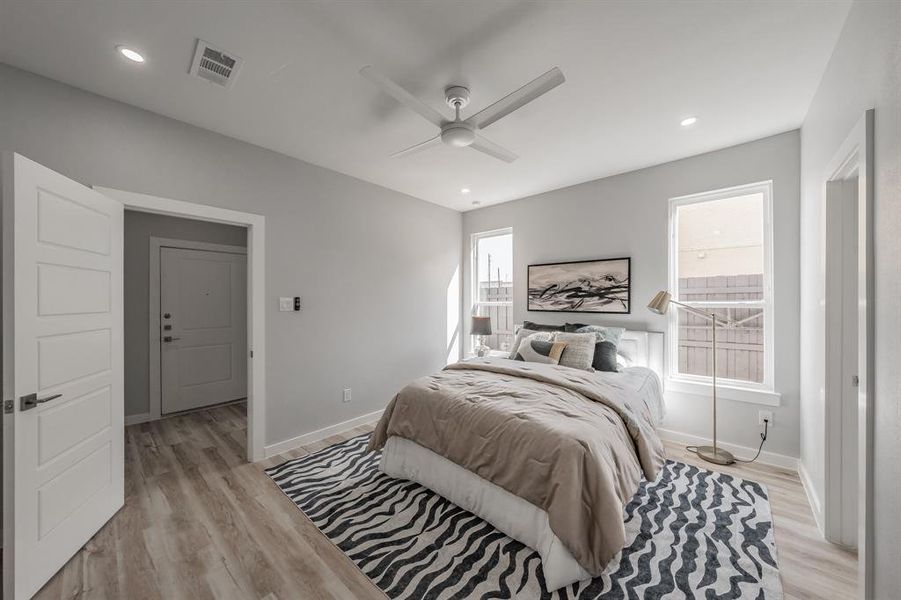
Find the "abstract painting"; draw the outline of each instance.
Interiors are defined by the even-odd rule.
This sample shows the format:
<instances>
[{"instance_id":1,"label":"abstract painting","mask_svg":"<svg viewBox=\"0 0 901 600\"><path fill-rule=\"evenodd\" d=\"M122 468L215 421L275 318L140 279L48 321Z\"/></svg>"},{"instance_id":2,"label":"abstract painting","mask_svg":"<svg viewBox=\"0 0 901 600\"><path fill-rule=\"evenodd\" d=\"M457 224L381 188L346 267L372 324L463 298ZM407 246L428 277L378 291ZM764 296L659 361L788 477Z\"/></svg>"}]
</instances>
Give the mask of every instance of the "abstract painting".
<instances>
[{"instance_id":1,"label":"abstract painting","mask_svg":"<svg viewBox=\"0 0 901 600\"><path fill-rule=\"evenodd\" d=\"M630 313L630 258L618 258L532 265L528 266L528 311L536 311L614 313L623 314Z\"/></svg>"}]
</instances>

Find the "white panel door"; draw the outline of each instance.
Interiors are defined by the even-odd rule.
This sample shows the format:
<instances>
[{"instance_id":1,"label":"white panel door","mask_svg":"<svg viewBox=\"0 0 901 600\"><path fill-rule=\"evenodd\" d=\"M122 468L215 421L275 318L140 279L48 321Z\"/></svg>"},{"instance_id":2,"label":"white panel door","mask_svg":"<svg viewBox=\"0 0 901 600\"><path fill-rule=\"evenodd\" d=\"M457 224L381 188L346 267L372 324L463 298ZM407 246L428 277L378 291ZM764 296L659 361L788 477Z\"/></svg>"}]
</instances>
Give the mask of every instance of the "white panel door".
<instances>
[{"instance_id":1,"label":"white panel door","mask_svg":"<svg viewBox=\"0 0 901 600\"><path fill-rule=\"evenodd\" d=\"M21 156L6 153L3 158L3 256L4 398L10 405L4 415L4 597L17 600L31 597L93 536L124 503L123 332L123 208L121 204Z\"/></svg>"},{"instance_id":2,"label":"white panel door","mask_svg":"<svg viewBox=\"0 0 901 600\"><path fill-rule=\"evenodd\" d=\"M164 247L160 249L161 413L167 414L240 399L247 397L246 321L247 311L246 255L229 253Z\"/></svg>"}]
</instances>

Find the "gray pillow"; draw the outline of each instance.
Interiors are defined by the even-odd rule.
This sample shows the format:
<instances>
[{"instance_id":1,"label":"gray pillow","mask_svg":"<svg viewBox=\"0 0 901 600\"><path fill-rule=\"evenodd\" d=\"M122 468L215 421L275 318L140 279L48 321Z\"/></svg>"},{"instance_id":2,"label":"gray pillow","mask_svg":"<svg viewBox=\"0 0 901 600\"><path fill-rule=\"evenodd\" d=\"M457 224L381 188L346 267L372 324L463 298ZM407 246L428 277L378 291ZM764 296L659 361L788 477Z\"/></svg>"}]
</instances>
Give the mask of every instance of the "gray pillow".
<instances>
[{"instance_id":1,"label":"gray pillow","mask_svg":"<svg viewBox=\"0 0 901 600\"><path fill-rule=\"evenodd\" d=\"M554 341L562 342L566 342L566 347L563 351L559 364L565 366L582 370L592 370L592 364L594 355L596 340L596 334L592 332L580 333L571 333L559 332L554 335Z\"/></svg>"},{"instance_id":2,"label":"gray pillow","mask_svg":"<svg viewBox=\"0 0 901 600\"><path fill-rule=\"evenodd\" d=\"M595 333L597 337L597 342L610 341L614 346L618 346L625 331L625 328L621 327L609 327L590 325L586 325L577 329L577 333Z\"/></svg>"},{"instance_id":3,"label":"gray pillow","mask_svg":"<svg viewBox=\"0 0 901 600\"><path fill-rule=\"evenodd\" d=\"M524 321L522 325L523 328L528 329L535 331L566 331L565 326L561 325L556 325L542 324L529 321Z\"/></svg>"}]
</instances>

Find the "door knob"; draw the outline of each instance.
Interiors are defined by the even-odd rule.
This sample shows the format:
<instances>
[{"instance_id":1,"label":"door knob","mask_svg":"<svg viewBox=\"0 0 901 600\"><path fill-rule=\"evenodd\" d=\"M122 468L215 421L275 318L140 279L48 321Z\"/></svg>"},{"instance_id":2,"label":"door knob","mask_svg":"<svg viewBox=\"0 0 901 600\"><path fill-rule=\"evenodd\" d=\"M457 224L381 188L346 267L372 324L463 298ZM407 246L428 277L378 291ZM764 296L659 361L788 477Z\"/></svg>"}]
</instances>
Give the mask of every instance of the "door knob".
<instances>
[{"instance_id":1,"label":"door knob","mask_svg":"<svg viewBox=\"0 0 901 600\"><path fill-rule=\"evenodd\" d=\"M20 397L20 410L23 411L29 410L36 407L37 405L45 403L58 398L62 396L62 394L56 394L42 398L38 398L37 394L33 393Z\"/></svg>"}]
</instances>

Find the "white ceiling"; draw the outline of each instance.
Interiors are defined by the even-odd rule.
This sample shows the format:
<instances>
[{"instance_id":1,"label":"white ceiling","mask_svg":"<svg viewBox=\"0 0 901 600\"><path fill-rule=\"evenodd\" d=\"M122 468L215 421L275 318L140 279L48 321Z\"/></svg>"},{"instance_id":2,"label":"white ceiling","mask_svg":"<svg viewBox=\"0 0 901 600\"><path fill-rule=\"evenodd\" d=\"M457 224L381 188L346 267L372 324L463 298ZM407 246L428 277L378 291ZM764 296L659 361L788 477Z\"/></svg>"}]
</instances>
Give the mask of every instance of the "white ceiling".
<instances>
[{"instance_id":1,"label":"white ceiling","mask_svg":"<svg viewBox=\"0 0 901 600\"><path fill-rule=\"evenodd\" d=\"M49 2L0 0L0 61L442 205L466 211L474 199L488 205L712 150L796 128L801 124L848 11L850 1L796 2L505 2L372 2L367 0L334 2L109 1ZM568 78L565 84L485 130L486 136L521 156L510 165L469 149L438 148L398 160L387 155L435 135L435 127L377 90L357 72L370 63L450 117L443 99L444 86L454 83L471 87L470 115L557 64ZM197 36L222 47L247 61L233 88L227 91L187 75ZM113 51L117 44L129 44L146 55L145 65L129 63ZM696 126L683 130L678 122L688 114L700 117ZM468 197L459 192L464 186L473 189Z\"/></svg>"}]
</instances>

